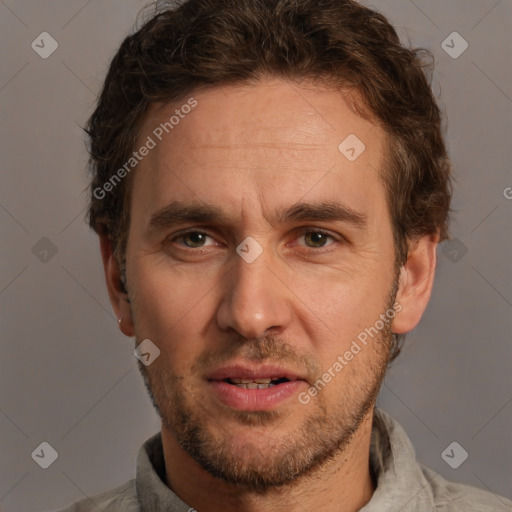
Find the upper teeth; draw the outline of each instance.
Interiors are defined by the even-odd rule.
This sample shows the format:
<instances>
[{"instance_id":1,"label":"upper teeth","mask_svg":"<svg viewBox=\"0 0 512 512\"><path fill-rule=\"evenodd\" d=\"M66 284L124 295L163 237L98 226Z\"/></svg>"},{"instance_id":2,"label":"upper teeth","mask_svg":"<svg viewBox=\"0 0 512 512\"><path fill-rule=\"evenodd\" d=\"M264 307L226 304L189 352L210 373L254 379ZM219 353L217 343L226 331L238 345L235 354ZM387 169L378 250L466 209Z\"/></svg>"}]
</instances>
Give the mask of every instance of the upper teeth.
<instances>
[{"instance_id":1,"label":"upper teeth","mask_svg":"<svg viewBox=\"0 0 512 512\"><path fill-rule=\"evenodd\" d=\"M254 383L261 384L268 384L273 380L277 380L277 378L264 378L250 379L230 378L229 380L234 383L237 384L241 383L246 384Z\"/></svg>"}]
</instances>

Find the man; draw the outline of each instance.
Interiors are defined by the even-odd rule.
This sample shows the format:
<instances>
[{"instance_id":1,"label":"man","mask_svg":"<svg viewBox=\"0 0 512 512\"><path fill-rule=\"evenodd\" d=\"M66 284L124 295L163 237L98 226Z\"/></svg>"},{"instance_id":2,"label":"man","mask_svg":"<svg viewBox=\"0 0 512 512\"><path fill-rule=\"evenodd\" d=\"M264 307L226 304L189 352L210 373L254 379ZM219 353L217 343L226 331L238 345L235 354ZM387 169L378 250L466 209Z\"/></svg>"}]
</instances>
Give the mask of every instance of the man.
<instances>
[{"instance_id":1,"label":"man","mask_svg":"<svg viewBox=\"0 0 512 512\"><path fill-rule=\"evenodd\" d=\"M420 52L404 48L385 17L351 0L192 0L162 11L124 41L111 65L99 103L88 124L93 174L89 222L99 235L109 295L123 334L135 336L140 369L163 428L143 445L137 458L137 478L119 488L80 502L65 510L242 512L293 511L481 511L512 510L510 501L476 488L449 482L416 462L412 446L401 426L374 405L387 367L400 351L401 337L418 324L430 298L434 277L437 244L448 237L448 216L451 193L450 168L441 132L440 113L423 72Z\"/></svg>"}]
</instances>

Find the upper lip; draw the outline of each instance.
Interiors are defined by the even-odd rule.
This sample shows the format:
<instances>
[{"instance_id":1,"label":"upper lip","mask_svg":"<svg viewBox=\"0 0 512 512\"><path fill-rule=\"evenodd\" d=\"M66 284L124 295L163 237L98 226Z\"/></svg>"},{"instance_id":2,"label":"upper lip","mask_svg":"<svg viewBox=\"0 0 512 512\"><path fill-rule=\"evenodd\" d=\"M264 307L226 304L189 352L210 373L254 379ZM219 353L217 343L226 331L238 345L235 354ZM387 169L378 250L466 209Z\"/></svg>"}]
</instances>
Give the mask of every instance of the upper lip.
<instances>
[{"instance_id":1,"label":"upper lip","mask_svg":"<svg viewBox=\"0 0 512 512\"><path fill-rule=\"evenodd\" d=\"M242 379L286 378L289 380L305 380L304 377L293 371L277 365L267 364L252 367L252 366L237 364L232 364L232 365L220 367L207 375L208 380L215 380L220 381L233 378Z\"/></svg>"}]
</instances>

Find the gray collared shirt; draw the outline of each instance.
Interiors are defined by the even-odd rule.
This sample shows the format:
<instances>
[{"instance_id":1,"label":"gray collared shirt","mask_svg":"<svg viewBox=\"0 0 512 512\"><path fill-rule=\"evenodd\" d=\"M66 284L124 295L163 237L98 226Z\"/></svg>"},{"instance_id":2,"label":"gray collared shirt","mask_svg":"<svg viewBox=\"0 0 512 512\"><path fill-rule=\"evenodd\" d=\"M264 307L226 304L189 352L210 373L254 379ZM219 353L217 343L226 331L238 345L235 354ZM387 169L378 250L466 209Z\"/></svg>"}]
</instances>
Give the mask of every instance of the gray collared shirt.
<instances>
[{"instance_id":1,"label":"gray collared shirt","mask_svg":"<svg viewBox=\"0 0 512 512\"><path fill-rule=\"evenodd\" d=\"M377 479L377 487L370 501L359 512L512 512L512 501L475 487L448 481L436 473L416 461L414 448L404 430L393 418L376 407L373 422L370 452L370 463ZM115 489L79 501L59 512L95 512L99 511L120 512L194 512L193 508L182 501L165 483L165 467L162 446L161 432L146 441L140 449L137 458L136 478Z\"/></svg>"}]
</instances>

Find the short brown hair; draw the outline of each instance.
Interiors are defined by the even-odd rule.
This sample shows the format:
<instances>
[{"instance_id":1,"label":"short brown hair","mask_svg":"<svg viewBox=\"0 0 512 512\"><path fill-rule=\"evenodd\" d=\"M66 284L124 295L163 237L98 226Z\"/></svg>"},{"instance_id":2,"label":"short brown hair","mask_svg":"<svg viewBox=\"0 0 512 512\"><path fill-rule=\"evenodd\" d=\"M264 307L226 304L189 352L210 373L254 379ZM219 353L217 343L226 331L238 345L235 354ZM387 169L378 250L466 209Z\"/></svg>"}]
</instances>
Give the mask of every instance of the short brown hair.
<instances>
[{"instance_id":1,"label":"short brown hair","mask_svg":"<svg viewBox=\"0 0 512 512\"><path fill-rule=\"evenodd\" d=\"M360 99L352 105L358 114L379 124L388 136L388 149L381 174L385 185L392 224L397 265L406 262L408 243L426 234L439 233L441 241L448 237L448 218L451 195L450 166L441 130L441 114L423 68L430 68L433 54L423 49L409 49L402 45L395 30L383 15L352 0L188 0L176 6L159 2L158 10L138 31L125 39L112 61L97 107L88 122L86 130L90 138L91 196L88 217L89 224L98 234L108 234L116 257L124 267L128 231L131 176L119 183L106 197L99 199L95 194L130 157L145 113L151 103L177 101L196 89L251 82L269 76L295 81L314 80L335 88L352 88Z\"/></svg>"}]
</instances>

